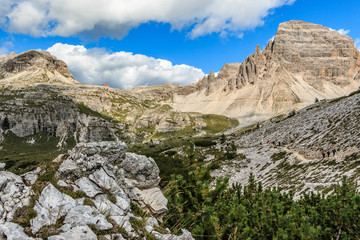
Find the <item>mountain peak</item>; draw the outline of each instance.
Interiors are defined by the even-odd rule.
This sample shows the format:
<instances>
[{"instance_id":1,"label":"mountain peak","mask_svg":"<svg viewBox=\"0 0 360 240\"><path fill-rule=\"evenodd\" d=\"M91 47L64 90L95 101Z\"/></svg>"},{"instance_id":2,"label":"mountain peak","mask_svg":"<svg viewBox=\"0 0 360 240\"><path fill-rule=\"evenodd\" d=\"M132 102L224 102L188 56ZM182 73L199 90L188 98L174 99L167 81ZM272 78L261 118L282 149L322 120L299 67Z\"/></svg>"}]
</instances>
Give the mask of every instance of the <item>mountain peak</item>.
<instances>
[{"instance_id":1,"label":"mountain peak","mask_svg":"<svg viewBox=\"0 0 360 240\"><path fill-rule=\"evenodd\" d=\"M27 85L37 83L41 83L72 84L79 84L68 70L68 67L64 61L59 60L48 52L44 51L31 50L18 54L12 53L8 56L6 55L0 58L0 79L2 79L2 85L10 84Z\"/></svg>"},{"instance_id":2,"label":"mountain peak","mask_svg":"<svg viewBox=\"0 0 360 240\"><path fill-rule=\"evenodd\" d=\"M288 112L295 108L301 108L313 103L315 98L319 99L340 97L358 89L360 84L358 80L360 75L360 53L354 46L354 41L349 37L321 25L295 20L280 24L274 39L270 41L262 52L259 45L256 46L254 54L249 56L239 65L225 64L216 78L210 80L209 77L199 83L198 93L188 97L189 103L184 95L181 99L177 99L183 103L174 105L179 110L206 113L215 113L237 118L245 124L261 121L280 114ZM235 67L237 69L229 71L229 66Z\"/></svg>"}]
</instances>

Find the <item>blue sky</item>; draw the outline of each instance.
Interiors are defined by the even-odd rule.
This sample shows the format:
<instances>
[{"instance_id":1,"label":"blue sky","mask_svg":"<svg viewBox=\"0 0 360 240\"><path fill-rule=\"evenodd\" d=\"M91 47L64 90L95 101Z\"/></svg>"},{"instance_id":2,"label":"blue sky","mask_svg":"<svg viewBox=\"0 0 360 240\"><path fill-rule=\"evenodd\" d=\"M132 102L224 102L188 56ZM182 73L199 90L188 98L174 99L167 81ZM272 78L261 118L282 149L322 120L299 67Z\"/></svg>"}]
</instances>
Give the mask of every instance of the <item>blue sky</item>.
<instances>
[{"instance_id":1,"label":"blue sky","mask_svg":"<svg viewBox=\"0 0 360 240\"><path fill-rule=\"evenodd\" d=\"M186 0L140 0L132 1L135 5L125 4L126 0L106 0L102 1L84 0L66 0L62 1L48 0L29 0L25 1L2 0L6 2L0 8L0 54L13 52L18 53L32 49L50 50L51 53L67 62L70 70L80 82L95 84L110 83L112 87L129 88L141 85L161 84L167 82L180 83L184 85L197 80L205 73L209 73L211 69L217 73L225 63L242 62L248 55L253 53L257 44L264 48L269 40L275 35L279 23L291 20L301 20L318 24L337 30L342 29L358 44L360 37L359 17L360 1L356 0L338 1L310 0L199 0L198 6L194 6L194 1Z\"/></svg>"}]
</instances>

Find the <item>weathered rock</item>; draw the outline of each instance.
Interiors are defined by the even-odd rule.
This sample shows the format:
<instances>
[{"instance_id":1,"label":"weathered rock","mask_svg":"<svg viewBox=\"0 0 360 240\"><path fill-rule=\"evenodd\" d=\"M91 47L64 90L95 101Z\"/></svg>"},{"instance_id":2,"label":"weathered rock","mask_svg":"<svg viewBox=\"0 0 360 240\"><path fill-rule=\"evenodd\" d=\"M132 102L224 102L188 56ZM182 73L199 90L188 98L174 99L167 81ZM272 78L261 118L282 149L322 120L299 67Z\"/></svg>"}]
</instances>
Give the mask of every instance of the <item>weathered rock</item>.
<instances>
[{"instance_id":1,"label":"weathered rock","mask_svg":"<svg viewBox=\"0 0 360 240\"><path fill-rule=\"evenodd\" d=\"M51 85L41 85L32 88L28 88L16 91L10 90L0 91L0 99L7 99L5 104L0 104L0 144L4 138L5 131L10 131L19 137L24 137L40 133L44 133L50 136L60 137L58 146L66 146L67 140L83 142L96 141L101 141L104 139L109 139L118 140L117 131L123 127L121 123L111 123L99 117L86 114L70 97L53 92ZM35 139L28 144L36 144Z\"/></svg>"},{"instance_id":2,"label":"weathered rock","mask_svg":"<svg viewBox=\"0 0 360 240\"><path fill-rule=\"evenodd\" d=\"M25 185L21 177L9 172L4 171L0 171L0 223L3 223L7 221L11 221L16 210L17 209L26 206L30 203L31 189Z\"/></svg>"},{"instance_id":3,"label":"weathered rock","mask_svg":"<svg viewBox=\"0 0 360 240\"><path fill-rule=\"evenodd\" d=\"M152 158L148 158L144 156L131 153L126 153L125 159L121 162L120 166L124 169L126 178L135 179L137 182L135 186L139 188L148 188L152 187L157 186L160 181L159 174L159 169L155 162Z\"/></svg>"},{"instance_id":4,"label":"weathered rock","mask_svg":"<svg viewBox=\"0 0 360 240\"><path fill-rule=\"evenodd\" d=\"M88 226L77 226L65 232L61 233L58 235L48 237L48 240L86 240L97 240L97 238L96 236Z\"/></svg>"},{"instance_id":5,"label":"weathered rock","mask_svg":"<svg viewBox=\"0 0 360 240\"><path fill-rule=\"evenodd\" d=\"M7 222L3 224L0 224L0 239L15 240L32 240L35 238L28 237L24 232L24 228L19 225L15 223L9 222Z\"/></svg>"},{"instance_id":6,"label":"weathered rock","mask_svg":"<svg viewBox=\"0 0 360 240\"><path fill-rule=\"evenodd\" d=\"M157 238L155 239L162 240L192 240L194 239L191 234L191 233L186 230L182 229L182 234L181 236L177 236L170 234L162 234L158 232L154 231L151 233Z\"/></svg>"},{"instance_id":7,"label":"weathered rock","mask_svg":"<svg viewBox=\"0 0 360 240\"><path fill-rule=\"evenodd\" d=\"M157 218L151 217L147 219L145 228L147 232L151 233L154 229L154 226L159 226L158 221L155 219Z\"/></svg>"},{"instance_id":8,"label":"weathered rock","mask_svg":"<svg viewBox=\"0 0 360 240\"><path fill-rule=\"evenodd\" d=\"M97 195L102 193L101 189L94 183L91 181L86 177L83 177L74 182L79 188L79 190L84 192L91 198L95 197Z\"/></svg>"},{"instance_id":9,"label":"weathered rock","mask_svg":"<svg viewBox=\"0 0 360 240\"><path fill-rule=\"evenodd\" d=\"M136 191L140 199L140 203L144 204L155 216L160 216L167 212L167 205L168 201L164 196L160 189L156 187L157 188L146 189L141 191L141 190Z\"/></svg>"},{"instance_id":10,"label":"weathered rock","mask_svg":"<svg viewBox=\"0 0 360 240\"><path fill-rule=\"evenodd\" d=\"M110 218L115 221L118 226L124 228L126 232L130 235L132 235L134 234L134 230L131 225L130 221L130 217L128 216L111 216Z\"/></svg>"},{"instance_id":11,"label":"weathered rock","mask_svg":"<svg viewBox=\"0 0 360 240\"><path fill-rule=\"evenodd\" d=\"M65 181L61 180L60 179L57 183L57 185L61 187L66 187L64 188L68 187L68 185Z\"/></svg>"},{"instance_id":12,"label":"weathered rock","mask_svg":"<svg viewBox=\"0 0 360 240\"><path fill-rule=\"evenodd\" d=\"M4 163L0 163L0 169L4 169L6 166L6 164ZM0 142L1 142L1 141L0 140Z\"/></svg>"},{"instance_id":13,"label":"weathered rock","mask_svg":"<svg viewBox=\"0 0 360 240\"><path fill-rule=\"evenodd\" d=\"M102 192L107 191L116 199L116 205L123 212L115 211L122 215L126 215L130 210L130 201L129 197L137 201L142 201L141 205L145 207L159 217L167 211L166 205L167 201L160 190L156 187L160 180L158 167L153 159L131 153L125 153L126 145L119 142L102 142L98 143L93 143L79 144L69 153L69 157L61 164L57 172L57 176L61 179L69 181L74 181L76 185L90 197L94 197ZM108 200L100 198L95 201L98 207L101 206L108 210L114 207L106 201Z\"/></svg>"},{"instance_id":14,"label":"weathered rock","mask_svg":"<svg viewBox=\"0 0 360 240\"><path fill-rule=\"evenodd\" d=\"M39 167L34 170L26 173L21 176L26 185L33 185L37 179L41 171L41 168Z\"/></svg>"},{"instance_id":15,"label":"weathered rock","mask_svg":"<svg viewBox=\"0 0 360 240\"><path fill-rule=\"evenodd\" d=\"M51 184L44 188L39 198L36 202L34 208L37 213L37 217L31 220L31 225L32 233L36 233L40 228L46 225L51 225L56 223L57 219L61 217L66 215L71 209L77 205L77 202L71 197L60 192Z\"/></svg>"},{"instance_id":16,"label":"weathered rock","mask_svg":"<svg viewBox=\"0 0 360 240\"><path fill-rule=\"evenodd\" d=\"M128 210L129 210L128 206L128 202L126 202L126 207L123 207L123 208L119 207L108 199L108 196L104 194L94 197L96 198L93 201L98 211L107 215L112 216L121 216L125 215ZM125 208L125 210L123 209L124 208Z\"/></svg>"},{"instance_id":17,"label":"weathered rock","mask_svg":"<svg viewBox=\"0 0 360 240\"><path fill-rule=\"evenodd\" d=\"M357 162L360 155L360 104L360 92L354 92L351 96L325 101L320 101L310 106L295 112L290 116L276 119L263 123L259 129L254 130L250 133L239 136L231 137L217 150L226 152L226 145L233 142L237 148L237 153L243 157L229 161L211 173L214 178L229 176L229 185L236 183L247 185L249 178L249 174L253 173L257 180L262 182L263 187L279 186L283 189L295 191L295 199L302 194L310 191L317 192L323 191L328 193L342 180L342 176L347 176L354 182L360 181L360 174ZM323 159L322 152L326 153L329 151L330 155ZM332 153L335 148L336 154Z\"/></svg>"},{"instance_id":18,"label":"weathered rock","mask_svg":"<svg viewBox=\"0 0 360 240\"><path fill-rule=\"evenodd\" d=\"M75 206L68 212L64 220L64 224L69 224L70 227L89 225L90 224L94 225L97 229L102 230L107 230L112 228L113 227L111 223L109 223L103 215L95 212L95 211L96 210L89 206Z\"/></svg>"}]
</instances>

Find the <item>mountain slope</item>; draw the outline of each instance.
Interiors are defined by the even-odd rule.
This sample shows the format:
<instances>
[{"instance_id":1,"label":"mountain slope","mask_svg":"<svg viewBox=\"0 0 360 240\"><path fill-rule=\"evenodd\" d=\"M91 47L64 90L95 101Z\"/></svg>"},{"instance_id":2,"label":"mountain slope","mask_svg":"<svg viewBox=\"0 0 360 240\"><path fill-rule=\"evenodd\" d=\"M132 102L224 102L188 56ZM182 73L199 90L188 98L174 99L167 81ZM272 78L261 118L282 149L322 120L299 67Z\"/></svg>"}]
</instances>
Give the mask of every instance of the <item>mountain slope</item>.
<instances>
[{"instance_id":1,"label":"mountain slope","mask_svg":"<svg viewBox=\"0 0 360 240\"><path fill-rule=\"evenodd\" d=\"M229 136L226 143L220 147L225 150L228 143L234 143L237 148L237 154L242 155L243 159L235 159L223 164L221 168L213 172L214 177L230 176L230 183L238 182L246 184L250 172L254 173L258 180L262 181L265 187L278 185L286 189L294 189L298 194L312 190L329 192L333 189L333 185L338 183L344 174L354 182L360 181L360 131L359 126L360 122L360 92L358 91L345 97L317 103L281 119L275 119L266 123L249 133ZM330 151L330 156L322 159L322 152ZM336 148L335 157L331 151Z\"/></svg>"}]
</instances>

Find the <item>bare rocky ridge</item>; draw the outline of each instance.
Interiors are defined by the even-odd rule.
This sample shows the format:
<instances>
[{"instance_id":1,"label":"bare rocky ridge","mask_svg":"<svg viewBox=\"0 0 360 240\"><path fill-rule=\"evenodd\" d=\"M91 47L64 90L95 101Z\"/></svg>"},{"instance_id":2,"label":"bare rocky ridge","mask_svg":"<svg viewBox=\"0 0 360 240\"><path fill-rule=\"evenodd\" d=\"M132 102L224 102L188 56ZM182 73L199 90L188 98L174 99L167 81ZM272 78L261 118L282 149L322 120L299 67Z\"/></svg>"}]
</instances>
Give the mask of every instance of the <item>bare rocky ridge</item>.
<instances>
[{"instance_id":1,"label":"bare rocky ridge","mask_svg":"<svg viewBox=\"0 0 360 240\"><path fill-rule=\"evenodd\" d=\"M259 122L282 113L286 113L294 109L299 109L313 103L315 99L326 99L338 97L348 94L359 87L360 54L354 46L353 40L349 37L338 33L320 25L313 24L300 21L291 21L280 24L274 40L269 42L267 46L263 51L257 46L254 55L250 55L242 64L225 64L216 78L212 73L196 84L191 94L175 94L173 100L173 107L180 111L191 111L205 113L215 113L238 118L243 125Z\"/></svg>"},{"instance_id":2,"label":"bare rocky ridge","mask_svg":"<svg viewBox=\"0 0 360 240\"><path fill-rule=\"evenodd\" d=\"M56 228L56 234L49 232L46 238L56 240L70 238L75 240L86 239L130 239L138 239L146 236L145 232L160 240L173 239L184 240L193 239L188 231L184 230L182 236L173 236L169 231L164 229L167 233L160 233L158 219L167 212L167 200L158 187L159 179L159 170L153 159L126 152L126 145L121 142L95 142L78 144L67 156L61 155L53 161L53 165L60 165L56 173L57 183L42 182L38 180L26 186L21 177L5 171L0 172L0 180L2 188L0 195L1 200L0 209L1 216L0 237L6 239L34 239L30 235L37 238L39 232L43 233L45 229L51 227ZM30 228L26 230L16 223L20 212L14 215L17 209L28 209L27 205L37 213L30 220ZM149 212L150 216L136 216L130 201ZM44 186L39 196L35 197L35 203L31 206L30 197L34 195L32 188L40 185ZM80 191L85 194L85 198L74 198L63 192L65 190L75 193ZM139 226L133 222L144 222L144 228L139 230ZM34 174L46 174L45 169Z\"/></svg>"}]
</instances>

